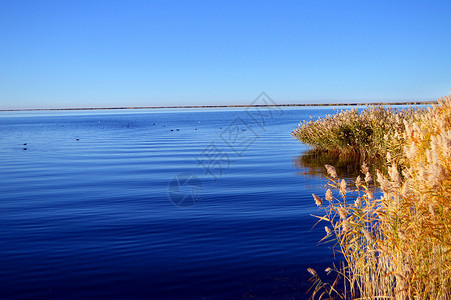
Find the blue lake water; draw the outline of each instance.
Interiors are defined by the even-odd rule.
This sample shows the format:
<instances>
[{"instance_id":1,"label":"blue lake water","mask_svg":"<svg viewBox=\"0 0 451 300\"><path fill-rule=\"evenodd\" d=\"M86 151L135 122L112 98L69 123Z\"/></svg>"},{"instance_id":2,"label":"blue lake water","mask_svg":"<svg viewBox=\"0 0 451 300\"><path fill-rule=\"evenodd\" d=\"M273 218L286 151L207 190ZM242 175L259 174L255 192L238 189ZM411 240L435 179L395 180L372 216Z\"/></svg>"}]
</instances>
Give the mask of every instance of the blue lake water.
<instances>
[{"instance_id":1,"label":"blue lake water","mask_svg":"<svg viewBox=\"0 0 451 300\"><path fill-rule=\"evenodd\" d=\"M307 267L322 269L331 263L333 255L327 246L316 244L324 235L323 226L312 228L316 221L310 214L319 214L312 198L311 193L323 194L326 181L322 176L308 176L294 162L307 148L289 135L301 120L333 113L332 108L213 109L28 112L4 112L0 117L0 299L100 299L304 299L309 286Z\"/></svg>"}]
</instances>

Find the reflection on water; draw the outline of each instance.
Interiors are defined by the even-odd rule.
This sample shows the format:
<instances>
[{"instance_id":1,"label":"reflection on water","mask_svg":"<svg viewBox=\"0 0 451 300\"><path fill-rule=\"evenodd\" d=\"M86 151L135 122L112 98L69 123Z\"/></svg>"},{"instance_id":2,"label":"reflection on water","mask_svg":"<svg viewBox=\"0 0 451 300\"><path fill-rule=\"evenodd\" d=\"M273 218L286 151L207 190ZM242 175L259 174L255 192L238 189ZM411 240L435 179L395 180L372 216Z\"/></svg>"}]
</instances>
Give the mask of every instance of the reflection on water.
<instances>
[{"instance_id":1,"label":"reflection on water","mask_svg":"<svg viewBox=\"0 0 451 300\"><path fill-rule=\"evenodd\" d=\"M355 178L361 174L361 167L364 162L367 162L369 168L371 173L375 174L376 169L381 169L382 164L381 160L374 159L369 161L362 156L356 155L344 155L336 151L319 150L313 149L305 152L301 155L296 157L293 159L295 167L300 169L298 175L305 176L328 176L324 165L328 164L334 166L339 177L344 178Z\"/></svg>"}]
</instances>

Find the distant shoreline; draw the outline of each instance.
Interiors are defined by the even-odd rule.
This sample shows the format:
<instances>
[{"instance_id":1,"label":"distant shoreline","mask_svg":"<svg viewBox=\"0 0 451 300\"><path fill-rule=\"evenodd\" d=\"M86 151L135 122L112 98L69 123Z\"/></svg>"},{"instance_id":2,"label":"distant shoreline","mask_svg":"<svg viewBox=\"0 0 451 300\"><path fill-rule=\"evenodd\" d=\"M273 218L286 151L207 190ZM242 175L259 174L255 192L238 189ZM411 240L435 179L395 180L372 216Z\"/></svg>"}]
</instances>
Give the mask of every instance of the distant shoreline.
<instances>
[{"instance_id":1,"label":"distant shoreline","mask_svg":"<svg viewBox=\"0 0 451 300\"><path fill-rule=\"evenodd\" d=\"M268 105L264 104L260 105L197 105L175 106L155 106L133 107L106 107L100 108L92 107L70 108L46 108L24 109L0 109L0 112L17 111L62 111L85 110L115 110L138 109L169 109L202 108L237 108L260 107L301 107L324 106L348 106L387 105L423 105L436 104L438 101L411 101L409 102L380 102L358 103L327 103L305 104L272 104Z\"/></svg>"}]
</instances>

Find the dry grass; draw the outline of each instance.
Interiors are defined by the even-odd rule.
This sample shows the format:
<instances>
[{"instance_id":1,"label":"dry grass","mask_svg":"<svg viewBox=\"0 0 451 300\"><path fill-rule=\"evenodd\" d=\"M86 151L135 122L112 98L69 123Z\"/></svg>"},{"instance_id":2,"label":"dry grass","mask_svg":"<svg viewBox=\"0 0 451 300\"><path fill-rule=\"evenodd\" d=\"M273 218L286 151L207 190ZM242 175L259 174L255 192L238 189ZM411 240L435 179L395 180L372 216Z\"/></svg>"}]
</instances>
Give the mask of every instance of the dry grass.
<instances>
[{"instance_id":1,"label":"dry grass","mask_svg":"<svg viewBox=\"0 0 451 300\"><path fill-rule=\"evenodd\" d=\"M344 282L345 291L336 291L337 281L332 285L323 283L315 272L311 272L315 283L312 297L378 299L451 299L451 178L451 97L446 97L439 100L439 104L412 118L413 122L402 120L402 126L388 133L398 137L387 136L384 140L397 141L385 147L387 155L387 166L383 173L369 174L367 165L362 167L362 174L352 183L339 179L331 166L327 166L330 180L324 199L315 195L315 201L326 212L319 220L329 222L324 240L334 240L336 249L342 253L345 261L343 267L334 267L328 270L336 272ZM374 178L379 187L380 196L374 197L369 184ZM399 121L396 121L397 126L401 126Z\"/></svg>"},{"instance_id":2,"label":"dry grass","mask_svg":"<svg viewBox=\"0 0 451 300\"><path fill-rule=\"evenodd\" d=\"M424 114L423 110L415 110L411 109L395 110L391 108L385 108L381 106L374 106L367 109L360 113L356 109L340 111L333 115L328 115L315 121L313 120L301 122L300 126L292 132L292 136L304 143L320 150L337 151L343 154L370 157L380 155L385 156L388 149L399 148L403 143L404 121L413 122Z\"/></svg>"}]
</instances>

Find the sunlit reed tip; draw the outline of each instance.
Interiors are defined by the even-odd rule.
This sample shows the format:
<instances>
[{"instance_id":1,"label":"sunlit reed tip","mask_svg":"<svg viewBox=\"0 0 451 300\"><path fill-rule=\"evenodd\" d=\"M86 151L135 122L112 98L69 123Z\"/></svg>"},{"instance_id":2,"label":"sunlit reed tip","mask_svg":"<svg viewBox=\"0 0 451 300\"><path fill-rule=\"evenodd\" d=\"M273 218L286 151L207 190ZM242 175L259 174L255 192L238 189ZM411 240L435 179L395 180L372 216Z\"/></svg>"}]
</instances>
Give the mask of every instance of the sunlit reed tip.
<instances>
[{"instance_id":1,"label":"sunlit reed tip","mask_svg":"<svg viewBox=\"0 0 451 300\"><path fill-rule=\"evenodd\" d=\"M311 275L316 276L317 276L317 275L316 271L312 268L307 268L307 270Z\"/></svg>"},{"instance_id":2,"label":"sunlit reed tip","mask_svg":"<svg viewBox=\"0 0 451 300\"><path fill-rule=\"evenodd\" d=\"M326 168L328 173L332 178L336 178L337 176L336 170L333 166L329 165L325 165Z\"/></svg>"},{"instance_id":3,"label":"sunlit reed tip","mask_svg":"<svg viewBox=\"0 0 451 300\"><path fill-rule=\"evenodd\" d=\"M346 192L347 185L345 180L343 178L340 183L340 190L344 195Z\"/></svg>"},{"instance_id":4,"label":"sunlit reed tip","mask_svg":"<svg viewBox=\"0 0 451 300\"><path fill-rule=\"evenodd\" d=\"M368 172L366 172L365 178L365 182L369 184L369 182L370 184L373 180L370 173Z\"/></svg>"},{"instance_id":5,"label":"sunlit reed tip","mask_svg":"<svg viewBox=\"0 0 451 300\"><path fill-rule=\"evenodd\" d=\"M321 206L323 203L322 199L316 195L314 194L312 194L313 197L315 201L315 203L317 206Z\"/></svg>"},{"instance_id":6,"label":"sunlit reed tip","mask_svg":"<svg viewBox=\"0 0 451 300\"><path fill-rule=\"evenodd\" d=\"M346 221L342 222L342 228L343 232L347 232L349 229L348 223L349 222Z\"/></svg>"},{"instance_id":7,"label":"sunlit reed tip","mask_svg":"<svg viewBox=\"0 0 451 300\"><path fill-rule=\"evenodd\" d=\"M333 195L331 190L329 188L326 192L325 197L327 201L332 201L333 199Z\"/></svg>"},{"instance_id":8,"label":"sunlit reed tip","mask_svg":"<svg viewBox=\"0 0 451 300\"><path fill-rule=\"evenodd\" d=\"M367 174L369 170L366 162L364 162L361 167L361 170L362 174Z\"/></svg>"},{"instance_id":9,"label":"sunlit reed tip","mask_svg":"<svg viewBox=\"0 0 451 300\"><path fill-rule=\"evenodd\" d=\"M361 203L361 199L359 196L355 201L355 207L360 207Z\"/></svg>"},{"instance_id":10,"label":"sunlit reed tip","mask_svg":"<svg viewBox=\"0 0 451 300\"><path fill-rule=\"evenodd\" d=\"M332 230L327 226L325 226L325 230L327 235L331 235L332 234Z\"/></svg>"},{"instance_id":11,"label":"sunlit reed tip","mask_svg":"<svg viewBox=\"0 0 451 300\"><path fill-rule=\"evenodd\" d=\"M347 211L343 208L341 207L337 207L338 213L341 219L346 219L347 215Z\"/></svg>"},{"instance_id":12,"label":"sunlit reed tip","mask_svg":"<svg viewBox=\"0 0 451 300\"><path fill-rule=\"evenodd\" d=\"M359 176L358 175L355 181L355 185L357 188L361 186L361 177Z\"/></svg>"},{"instance_id":13,"label":"sunlit reed tip","mask_svg":"<svg viewBox=\"0 0 451 300\"><path fill-rule=\"evenodd\" d=\"M376 240L374 236L367 230L364 228L363 227L362 231L365 237L368 242L374 242Z\"/></svg>"}]
</instances>

